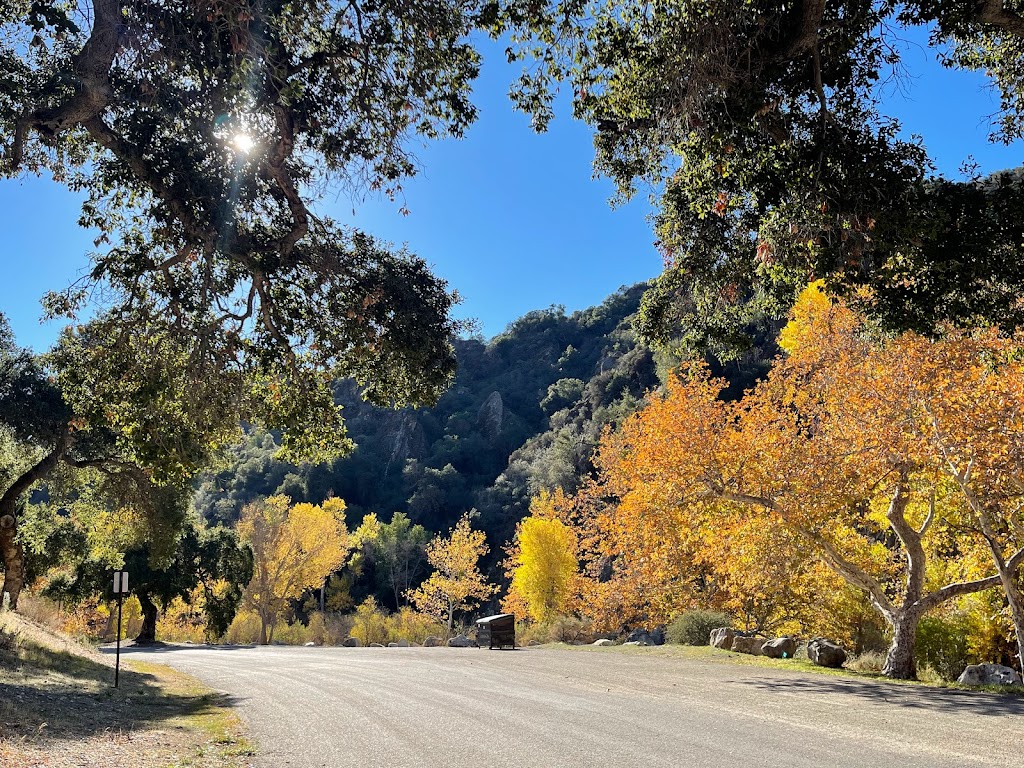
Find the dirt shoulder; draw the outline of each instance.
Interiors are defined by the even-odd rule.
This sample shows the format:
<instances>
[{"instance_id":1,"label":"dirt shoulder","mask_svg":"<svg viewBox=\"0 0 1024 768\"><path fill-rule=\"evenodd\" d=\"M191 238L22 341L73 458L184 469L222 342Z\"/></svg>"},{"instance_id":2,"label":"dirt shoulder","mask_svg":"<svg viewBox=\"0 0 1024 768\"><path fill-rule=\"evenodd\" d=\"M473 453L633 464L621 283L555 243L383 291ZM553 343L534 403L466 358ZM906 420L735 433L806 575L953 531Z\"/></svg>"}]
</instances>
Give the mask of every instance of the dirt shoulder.
<instances>
[{"instance_id":1,"label":"dirt shoulder","mask_svg":"<svg viewBox=\"0 0 1024 768\"><path fill-rule=\"evenodd\" d=\"M237 768L250 765L253 753L243 723L232 710L231 701L183 673L160 664L122 659L119 689L112 688L114 659L15 615L0 613L0 764L7 768L59 768L86 766L129 768Z\"/></svg>"}]
</instances>

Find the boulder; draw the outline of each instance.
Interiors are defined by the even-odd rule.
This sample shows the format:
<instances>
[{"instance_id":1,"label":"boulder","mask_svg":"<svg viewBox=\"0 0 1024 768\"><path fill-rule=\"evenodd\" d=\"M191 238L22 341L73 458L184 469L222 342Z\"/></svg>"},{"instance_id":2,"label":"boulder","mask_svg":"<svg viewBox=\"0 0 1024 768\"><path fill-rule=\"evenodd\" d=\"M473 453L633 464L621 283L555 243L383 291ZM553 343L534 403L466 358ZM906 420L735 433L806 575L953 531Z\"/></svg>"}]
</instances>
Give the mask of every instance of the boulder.
<instances>
[{"instance_id":1,"label":"boulder","mask_svg":"<svg viewBox=\"0 0 1024 768\"><path fill-rule=\"evenodd\" d=\"M765 642L765 638L754 637L750 637L742 635L735 635L730 649L735 652L753 655L762 655L762 646Z\"/></svg>"},{"instance_id":2,"label":"boulder","mask_svg":"<svg viewBox=\"0 0 1024 768\"><path fill-rule=\"evenodd\" d=\"M651 644L641 640L637 641L628 641L623 643L624 646L639 647L646 647Z\"/></svg>"},{"instance_id":3,"label":"boulder","mask_svg":"<svg viewBox=\"0 0 1024 768\"><path fill-rule=\"evenodd\" d=\"M665 641L664 632L660 627L650 631L638 628L630 632L626 639L626 643L630 644L635 643L643 645L663 645Z\"/></svg>"},{"instance_id":4,"label":"boulder","mask_svg":"<svg viewBox=\"0 0 1024 768\"><path fill-rule=\"evenodd\" d=\"M304 647L315 647L317 643L310 641L305 643L304 642Z\"/></svg>"},{"instance_id":5,"label":"boulder","mask_svg":"<svg viewBox=\"0 0 1024 768\"><path fill-rule=\"evenodd\" d=\"M437 647L443 645L443 641L439 637L435 636L429 636L424 640L423 647Z\"/></svg>"},{"instance_id":6,"label":"boulder","mask_svg":"<svg viewBox=\"0 0 1024 768\"><path fill-rule=\"evenodd\" d=\"M797 642L793 637L786 636L769 640L762 645L761 650L763 655L772 658L793 658L795 652L797 648Z\"/></svg>"},{"instance_id":7,"label":"boulder","mask_svg":"<svg viewBox=\"0 0 1024 768\"><path fill-rule=\"evenodd\" d=\"M737 633L732 628L726 627L721 627L711 631L709 640L709 644L714 647L727 650L731 648L733 640Z\"/></svg>"},{"instance_id":8,"label":"boulder","mask_svg":"<svg viewBox=\"0 0 1024 768\"><path fill-rule=\"evenodd\" d=\"M471 647L475 644L473 641L464 635L461 634L451 638L447 642L448 647Z\"/></svg>"},{"instance_id":9,"label":"boulder","mask_svg":"<svg viewBox=\"0 0 1024 768\"><path fill-rule=\"evenodd\" d=\"M614 642L609 639L603 638L599 639L592 643L593 646L604 647L613 646Z\"/></svg>"},{"instance_id":10,"label":"boulder","mask_svg":"<svg viewBox=\"0 0 1024 768\"><path fill-rule=\"evenodd\" d=\"M836 643L821 637L810 640L807 646L808 659L816 665L833 668L840 668L846 660L847 655L843 648Z\"/></svg>"},{"instance_id":11,"label":"boulder","mask_svg":"<svg viewBox=\"0 0 1024 768\"><path fill-rule=\"evenodd\" d=\"M391 642L387 643L387 645L388 649L389 648L399 647L398 643L396 642Z\"/></svg>"},{"instance_id":12,"label":"boulder","mask_svg":"<svg viewBox=\"0 0 1024 768\"><path fill-rule=\"evenodd\" d=\"M528 646L533 647L540 646L541 644L538 640L534 639L531 639L527 644Z\"/></svg>"},{"instance_id":13,"label":"boulder","mask_svg":"<svg viewBox=\"0 0 1024 768\"><path fill-rule=\"evenodd\" d=\"M342 647L359 647L362 645L360 640L356 637L348 636L342 643Z\"/></svg>"},{"instance_id":14,"label":"boulder","mask_svg":"<svg viewBox=\"0 0 1024 768\"><path fill-rule=\"evenodd\" d=\"M386 647L382 644L378 643L371 643L367 646L373 648L381 648Z\"/></svg>"},{"instance_id":15,"label":"boulder","mask_svg":"<svg viewBox=\"0 0 1024 768\"><path fill-rule=\"evenodd\" d=\"M396 646L397 647L407 648L412 646L412 643L406 639L402 638L397 641Z\"/></svg>"},{"instance_id":16,"label":"boulder","mask_svg":"<svg viewBox=\"0 0 1024 768\"><path fill-rule=\"evenodd\" d=\"M1013 669L1003 665L991 663L980 664L968 666L956 681L960 684L973 686L984 685L1022 686L1022 677Z\"/></svg>"}]
</instances>

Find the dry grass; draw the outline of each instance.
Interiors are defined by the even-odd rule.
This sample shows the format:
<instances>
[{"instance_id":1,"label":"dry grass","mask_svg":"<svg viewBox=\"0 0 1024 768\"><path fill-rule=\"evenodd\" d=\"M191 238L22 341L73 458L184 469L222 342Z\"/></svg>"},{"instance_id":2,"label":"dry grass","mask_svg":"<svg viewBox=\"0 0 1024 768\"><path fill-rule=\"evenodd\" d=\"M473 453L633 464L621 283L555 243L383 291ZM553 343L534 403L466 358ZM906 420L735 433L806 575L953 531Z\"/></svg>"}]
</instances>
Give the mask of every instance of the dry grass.
<instances>
[{"instance_id":1,"label":"dry grass","mask_svg":"<svg viewBox=\"0 0 1024 768\"><path fill-rule=\"evenodd\" d=\"M0 642L0 765L4 768L63 768L93 766L114 768L239 768L248 765L252 749L245 739L243 726L226 700L188 676L161 665L122 661L120 689L113 689L113 659L21 617L0 613L0 632L15 639L4 648Z\"/></svg>"}]
</instances>

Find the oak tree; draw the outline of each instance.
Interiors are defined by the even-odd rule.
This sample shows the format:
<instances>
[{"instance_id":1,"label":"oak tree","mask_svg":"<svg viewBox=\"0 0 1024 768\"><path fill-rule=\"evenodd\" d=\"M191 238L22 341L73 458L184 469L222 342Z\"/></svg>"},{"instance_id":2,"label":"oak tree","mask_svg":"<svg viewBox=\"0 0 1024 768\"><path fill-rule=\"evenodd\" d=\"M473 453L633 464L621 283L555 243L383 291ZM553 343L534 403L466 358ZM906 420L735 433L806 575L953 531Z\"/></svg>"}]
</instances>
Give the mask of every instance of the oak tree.
<instances>
[{"instance_id":1,"label":"oak tree","mask_svg":"<svg viewBox=\"0 0 1024 768\"><path fill-rule=\"evenodd\" d=\"M808 279L825 278L829 291L859 302L887 327L931 333L944 321L1016 328L1024 318L1018 298L1024 285L1021 254L1024 194L1019 172L1004 172L956 181L936 175L923 143L906 136L897 120L885 113L881 87L905 75L900 40L904 27L929 32L928 50L948 68L985 72L1002 97L994 138L1012 142L1024 132L1020 53L1024 38L1024 15L1016 4L990 0L969 4L946 0L894 4L854 0L714 0L667 0L654 4L632 0L496 0L484 8L495 35L512 35L509 56L528 59L513 96L542 129L551 118L554 92L571 87L574 114L595 128L596 170L612 178L624 198L647 186L661 198L654 221L667 268L646 298L640 325L648 337L664 343L683 333L686 341L727 353L748 342L743 327L764 314L781 318Z\"/></svg>"}]
</instances>

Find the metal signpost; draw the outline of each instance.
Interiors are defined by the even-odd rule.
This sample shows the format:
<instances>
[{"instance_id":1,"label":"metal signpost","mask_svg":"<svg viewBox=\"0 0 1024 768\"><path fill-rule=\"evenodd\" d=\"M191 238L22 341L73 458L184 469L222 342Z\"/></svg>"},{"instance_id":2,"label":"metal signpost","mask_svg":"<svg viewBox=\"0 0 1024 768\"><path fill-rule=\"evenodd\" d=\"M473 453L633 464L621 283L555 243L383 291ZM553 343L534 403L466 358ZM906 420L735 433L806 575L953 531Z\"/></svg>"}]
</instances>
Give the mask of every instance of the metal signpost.
<instances>
[{"instance_id":1,"label":"metal signpost","mask_svg":"<svg viewBox=\"0 0 1024 768\"><path fill-rule=\"evenodd\" d=\"M116 642L115 683L115 688L119 687L120 646L121 638L123 595L128 592L128 571L115 571L113 578L113 591L117 595L118 605L117 633Z\"/></svg>"}]
</instances>

